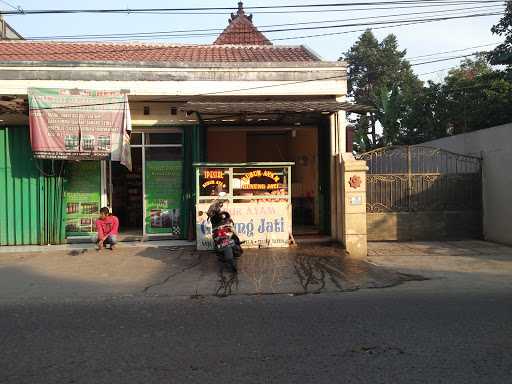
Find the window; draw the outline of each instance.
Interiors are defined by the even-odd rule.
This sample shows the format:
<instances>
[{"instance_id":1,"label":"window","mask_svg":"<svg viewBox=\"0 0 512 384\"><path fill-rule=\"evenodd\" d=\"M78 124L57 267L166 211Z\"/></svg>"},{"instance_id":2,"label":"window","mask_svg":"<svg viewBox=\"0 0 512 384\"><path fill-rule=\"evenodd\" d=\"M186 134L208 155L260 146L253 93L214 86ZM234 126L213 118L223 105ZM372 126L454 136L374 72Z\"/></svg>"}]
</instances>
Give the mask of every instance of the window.
<instances>
[{"instance_id":1,"label":"window","mask_svg":"<svg viewBox=\"0 0 512 384\"><path fill-rule=\"evenodd\" d=\"M142 143L142 133L138 132L132 132L130 136L130 144L133 145L141 145Z\"/></svg>"},{"instance_id":2,"label":"window","mask_svg":"<svg viewBox=\"0 0 512 384\"><path fill-rule=\"evenodd\" d=\"M145 133L145 145L182 145L182 134L177 132L167 133L164 132L160 133L150 133Z\"/></svg>"}]
</instances>

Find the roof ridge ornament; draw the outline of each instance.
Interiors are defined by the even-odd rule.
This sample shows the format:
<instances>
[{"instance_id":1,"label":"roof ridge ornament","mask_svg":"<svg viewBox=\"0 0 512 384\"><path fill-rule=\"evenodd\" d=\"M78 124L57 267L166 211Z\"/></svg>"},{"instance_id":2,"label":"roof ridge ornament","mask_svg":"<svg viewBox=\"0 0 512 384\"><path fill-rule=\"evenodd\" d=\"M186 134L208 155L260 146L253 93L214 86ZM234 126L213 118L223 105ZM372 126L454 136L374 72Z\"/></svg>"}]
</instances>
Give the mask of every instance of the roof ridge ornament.
<instances>
[{"instance_id":1,"label":"roof ridge ornament","mask_svg":"<svg viewBox=\"0 0 512 384\"><path fill-rule=\"evenodd\" d=\"M272 42L259 31L253 23L253 14L247 14L244 9L243 2L239 0L236 14L232 12L228 21L228 25L212 44L215 45L272 45Z\"/></svg>"},{"instance_id":2,"label":"roof ridge ornament","mask_svg":"<svg viewBox=\"0 0 512 384\"><path fill-rule=\"evenodd\" d=\"M230 23L240 16L245 16L248 20L252 22L253 14L247 15L246 14L243 7L243 2L241 1L238 2L238 7L237 12L236 14L232 13L230 19L228 19L228 23Z\"/></svg>"}]
</instances>

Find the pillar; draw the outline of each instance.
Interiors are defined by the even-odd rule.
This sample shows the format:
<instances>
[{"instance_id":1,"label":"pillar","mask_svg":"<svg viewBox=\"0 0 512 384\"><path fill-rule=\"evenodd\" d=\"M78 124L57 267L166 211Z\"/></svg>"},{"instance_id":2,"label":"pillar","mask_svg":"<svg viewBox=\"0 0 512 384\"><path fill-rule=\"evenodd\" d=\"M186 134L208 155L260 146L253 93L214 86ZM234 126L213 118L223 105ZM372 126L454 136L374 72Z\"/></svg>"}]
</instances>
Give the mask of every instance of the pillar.
<instances>
[{"instance_id":1,"label":"pillar","mask_svg":"<svg viewBox=\"0 0 512 384\"><path fill-rule=\"evenodd\" d=\"M359 258L365 258L367 255L367 234L366 211L366 172L368 169L364 160L356 160L351 153L344 153L341 157L341 184L338 192L341 196L342 205L340 221L341 220L342 235L340 240L345 246L346 251L350 257Z\"/></svg>"}]
</instances>

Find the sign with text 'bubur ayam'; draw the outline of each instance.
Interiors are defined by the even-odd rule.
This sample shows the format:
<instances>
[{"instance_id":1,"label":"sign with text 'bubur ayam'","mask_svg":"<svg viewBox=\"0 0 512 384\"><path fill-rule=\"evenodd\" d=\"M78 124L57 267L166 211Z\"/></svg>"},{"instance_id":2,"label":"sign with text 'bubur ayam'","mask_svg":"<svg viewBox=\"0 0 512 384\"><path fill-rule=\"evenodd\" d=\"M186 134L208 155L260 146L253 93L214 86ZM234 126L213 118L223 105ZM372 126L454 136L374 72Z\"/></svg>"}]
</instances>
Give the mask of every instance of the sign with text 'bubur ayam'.
<instances>
[{"instance_id":1,"label":"sign with text 'bubur ayam'","mask_svg":"<svg viewBox=\"0 0 512 384\"><path fill-rule=\"evenodd\" d=\"M246 241L242 246L246 248L273 247L288 247L291 230L291 205L286 202L272 203L235 203L233 204L225 203L223 210L229 212L235 224L235 230L242 241ZM206 214L210 205L206 203L201 203L196 205L196 222L197 248L201 250L212 250L214 247L212 236L212 228Z\"/></svg>"}]
</instances>

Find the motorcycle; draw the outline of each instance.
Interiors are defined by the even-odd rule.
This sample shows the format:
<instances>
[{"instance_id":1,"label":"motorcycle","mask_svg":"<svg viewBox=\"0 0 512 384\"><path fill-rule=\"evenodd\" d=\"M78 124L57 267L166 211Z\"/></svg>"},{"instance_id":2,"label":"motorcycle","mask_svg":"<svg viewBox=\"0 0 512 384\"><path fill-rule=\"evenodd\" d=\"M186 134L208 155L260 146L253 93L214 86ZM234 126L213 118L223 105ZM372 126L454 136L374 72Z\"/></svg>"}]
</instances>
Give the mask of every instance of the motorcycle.
<instances>
[{"instance_id":1,"label":"motorcycle","mask_svg":"<svg viewBox=\"0 0 512 384\"><path fill-rule=\"evenodd\" d=\"M223 201L219 199L213 202L210 206L207 212L207 216L212 226L212 232L215 248L219 261L228 266L234 274L237 272L237 259L243 254L242 243L236 233L234 227L234 223L229 213L222 210Z\"/></svg>"}]
</instances>

